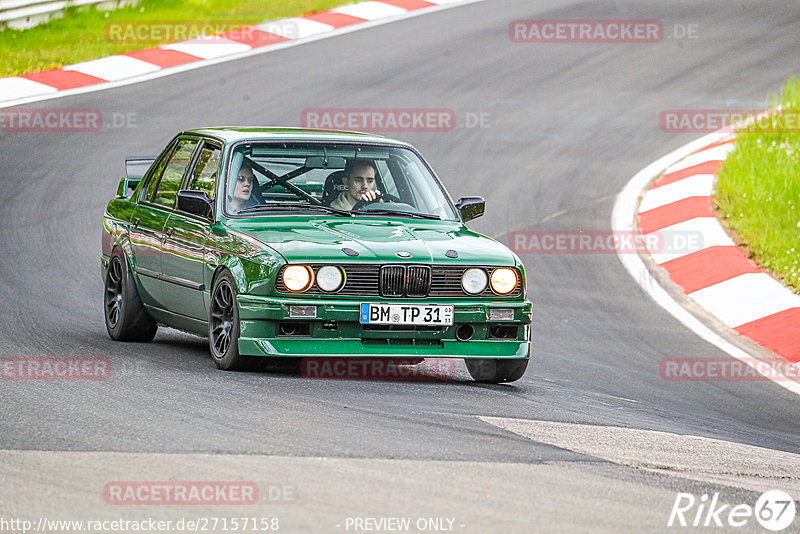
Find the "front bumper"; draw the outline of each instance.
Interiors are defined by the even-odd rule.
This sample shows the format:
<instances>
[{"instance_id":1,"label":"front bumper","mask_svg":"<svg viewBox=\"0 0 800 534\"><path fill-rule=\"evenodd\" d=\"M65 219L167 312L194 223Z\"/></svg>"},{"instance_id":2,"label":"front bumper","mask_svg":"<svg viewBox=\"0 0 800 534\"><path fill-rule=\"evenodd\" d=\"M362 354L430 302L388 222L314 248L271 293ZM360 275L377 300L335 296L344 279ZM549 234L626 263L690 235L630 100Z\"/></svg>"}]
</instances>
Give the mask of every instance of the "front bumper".
<instances>
[{"instance_id":1,"label":"front bumper","mask_svg":"<svg viewBox=\"0 0 800 534\"><path fill-rule=\"evenodd\" d=\"M390 299L393 304L448 304L454 306L454 322L453 326L415 327L365 325L359 324L360 304L364 302L387 303L387 299L322 300L238 295L241 332L239 340L239 354L256 356L307 357L380 357L497 358L529 358L531 350L530 333L532 306L530 301L493 302L446 299ZM289 306L316 306L316 318L290 318ZM513 320L489 321L489 311L493 308L513 309ZM464 324L471 325L474 333L469 341L457 341L455 329ZM281 330L284 325L301 326L302 335L287 335ZM497 338L498 326L505 336L516 334L512 337Z\"/></svg>"}]
</instances>

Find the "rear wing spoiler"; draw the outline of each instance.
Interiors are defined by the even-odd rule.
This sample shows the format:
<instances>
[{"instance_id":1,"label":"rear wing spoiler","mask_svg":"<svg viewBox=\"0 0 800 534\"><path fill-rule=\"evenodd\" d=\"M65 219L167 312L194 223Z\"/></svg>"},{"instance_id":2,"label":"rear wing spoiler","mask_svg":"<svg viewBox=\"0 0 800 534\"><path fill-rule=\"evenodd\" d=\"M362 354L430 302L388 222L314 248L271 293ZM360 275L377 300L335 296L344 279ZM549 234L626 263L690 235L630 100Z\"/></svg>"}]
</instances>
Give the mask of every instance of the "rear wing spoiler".
<instances>
[{"instance_id":1,"label":"rear wing spoiler","mask_svg":"<svg viewBox=\"0 0 800 534\"><path fill-rule=\"evenodd\" d=\"M118 186L117 195L118 198L127 198L131 191L135 190L147 171L156 159L156 156L132 156L125 159L126 172L126 176L122 178Z\"/></svg>"}]
</instances>

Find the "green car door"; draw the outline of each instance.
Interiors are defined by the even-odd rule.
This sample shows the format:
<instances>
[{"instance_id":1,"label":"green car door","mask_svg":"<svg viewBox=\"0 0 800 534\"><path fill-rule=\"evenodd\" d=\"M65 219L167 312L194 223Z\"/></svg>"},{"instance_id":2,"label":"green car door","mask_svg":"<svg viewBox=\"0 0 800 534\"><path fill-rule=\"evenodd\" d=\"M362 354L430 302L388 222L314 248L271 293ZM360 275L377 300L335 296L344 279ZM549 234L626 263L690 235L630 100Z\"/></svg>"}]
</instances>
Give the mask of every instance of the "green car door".
<instances>
[{"instance_id":1,"label":"green car door","mask_svg":"<svg viewBox=\"0 0 800 534\"><path fill-rule=\"evenodd\" d=\"M176 143L172 142L154 165L153 169L145 178L145 182L130 220L128 231L133 252L132 265L138 285L141 298L144 304L153 307L162 307L161 257L162 251L163 231L170 212L163 207L153 202L158 185L165 167L174 152Z\"/></svg>"},{"instance_id":2,"label":"green car door","mask_svg":"<svg viewBox=\"0 0 800 534\"><path fill-rule=\"evenodd\" d=\"M147 188L134 213L131 222L131 235L135 256L135 272L146 295L145 303L160 308L168 308L163 277L163 254L166 237L166 224L175 207L178 190L197 146L199 139L179 139L171 153L148 180Z\"/></svg>"},{"instance_id":3,"label":"green car door","mask_svg":"<svg viewBox=\"0 0 800 534\"><path fill-rule=\"evenodd\" d=\"M163 297L166 307L171 311L190 318L205 321L207 317L203 293L208 291L205 280L205 262L213 215L210 212L206 218L176 209L170 216L165 226L165 241L162 258ZM198 151L195 164L186 179L183 189L204 192L213 200L221 153L221 148L218 144L208 141L204 141Z\"/></svg>"}]
</instances>

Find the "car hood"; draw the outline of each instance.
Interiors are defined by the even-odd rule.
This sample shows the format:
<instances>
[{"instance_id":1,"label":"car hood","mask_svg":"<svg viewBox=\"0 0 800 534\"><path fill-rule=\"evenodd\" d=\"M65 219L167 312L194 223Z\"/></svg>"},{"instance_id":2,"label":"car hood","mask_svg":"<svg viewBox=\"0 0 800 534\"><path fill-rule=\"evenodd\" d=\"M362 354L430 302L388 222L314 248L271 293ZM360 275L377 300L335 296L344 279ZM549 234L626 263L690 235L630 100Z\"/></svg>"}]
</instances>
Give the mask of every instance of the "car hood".
<instances>
[{"instance_id":1,"label":"car hood","mask_svg":"<svg viewBox=\"0 0 800 534\"><path fill-rule=\"evenodd\" d=\"M236 220L227 225L233 230L247 234L280 253L289 263L327 263L360 261L459 264L488 265L513 265L517 263L515 255L505 246L492 239L469 230L461 223L452 221L408 220L373 218L343 219L296 219L267 222L263 218L256 221ZM348 254L343 249L358 252L357 258Z\"/></svg>"}]
</instances>

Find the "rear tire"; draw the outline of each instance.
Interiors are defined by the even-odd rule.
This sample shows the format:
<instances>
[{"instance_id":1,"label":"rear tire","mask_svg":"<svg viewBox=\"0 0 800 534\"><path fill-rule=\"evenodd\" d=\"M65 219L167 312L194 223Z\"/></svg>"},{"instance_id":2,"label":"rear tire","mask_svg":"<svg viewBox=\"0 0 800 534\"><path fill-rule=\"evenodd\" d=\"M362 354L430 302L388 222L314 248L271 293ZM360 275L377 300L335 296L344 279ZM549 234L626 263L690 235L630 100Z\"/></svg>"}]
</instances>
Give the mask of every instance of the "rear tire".
<instances>
[{"instance_id":1,"label":"rear tire","mask_svg":"<svg viewBox=\"0 0 800 534\"><path fill-rule=\"evenodd\" d=\"M139 296L128 261L119 250L115 250L110 259L105 279L104 298L104 312L106 328L111 338L118 341L149 342L153 339L157 331L157 325L147 312Z\"/></svg>"},{"instance_id":2,"label":"rear tire","mask_svg":"<svg viewBox=\"0 0 800 534\"><path fill-rule=\"evenodd\" d=\"M525 373L529 359L465 359L466 366L470 374L475 381L483 383L502 383L513 382L521 378Z\"/></svg>"},{"instance_id":3,"label":"rear tire","mask_svg":"<svg viewBox=\"0 0 800 534\"><path fill-rule=\"evenodd\" d=\"M236 298L237 292L235 280L229 271L224 270L217 277L212 288L211 297L209 324L209 346L213 361L219 369L228 370L242 370L248 367L253 359L239 354L238 343L240 333L239 312Z\"/></svg>"}]
</instances>

